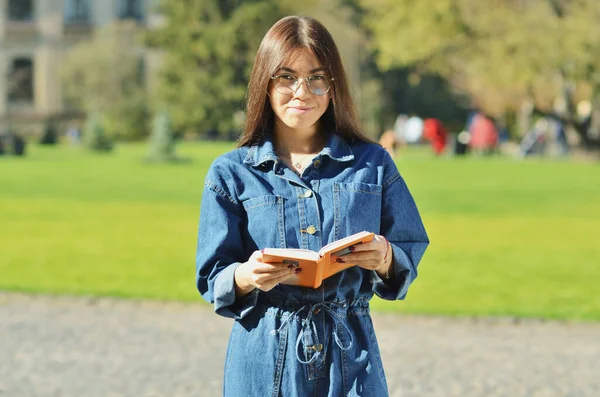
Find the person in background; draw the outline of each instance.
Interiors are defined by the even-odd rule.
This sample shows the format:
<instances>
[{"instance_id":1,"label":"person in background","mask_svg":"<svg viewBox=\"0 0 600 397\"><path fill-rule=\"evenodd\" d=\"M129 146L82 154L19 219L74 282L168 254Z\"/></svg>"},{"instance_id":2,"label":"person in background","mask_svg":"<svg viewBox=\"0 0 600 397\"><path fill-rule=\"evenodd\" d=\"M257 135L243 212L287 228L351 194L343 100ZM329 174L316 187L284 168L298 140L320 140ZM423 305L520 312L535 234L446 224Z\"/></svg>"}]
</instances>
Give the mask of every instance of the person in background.
<instances>
[{"instance_id":1,"label":"person in background","mask_svg":"<svg viewBox=\"0 0 600 397\"><path fill-rule=\"evenodd\" d=\"M78 145L81 141L81 132L80 130L74 122L70 123L68 128L65 134L67 138L69 143L73 145Z\"/></svg>"},{"instance_id":2,"label":"person in background","mask_svg":"<svg viewBox=\"0 0 600 397\"><path fill-rule=\"evenodd\" d=\"M488 116L481 112L478 112L473 118L470 124L469 132L471 136L469 143L470 147L475 153L487 155L491 154L496 150L498 143L498 132L493 120Z\"/></svg>"},{"instance_id":3,"label":"person in background","mask_svg":"<svg viewBox=\"0 0 600 397\"><path fill-rule=\"evenodd\" d=\"M417 268L429 241L413 198L390 155L361 132L340 54L330 34L322 24L312 18L291 16L281 19L272 26L260 44L250 76L245 126L237 148L220 156L212 163L205 180L201 206L196 259L196 285L203 298L213 304L216 314L234 319L225 361L224 396L371 396L384 397L388 395L387 384L369 310L369 302L374 295L389 300L404 299L417 274ZM375 232L373 241L355 246L342 260L355 265L328 278L316 289L279 283L304 269L283 263L262 262L261 250L268 247L318 250L325 245L361 231Z\"/></svg>"},{"instance_id":4,"label":"person in background","mask_svg":"<svg viewBox=\"0 0 600 397\"><path fill-rule=\"evenodd\" d=\"M396 138L395 134L393 130L387 130L382 133L378 141L378 142L390 155L393 159L395 156L397 147L399 144Z\"/></svg>"},{"instance_id":5,"label":"person in background","mask_svg":"<svg viewBox=\"0 0 600 397\"><path fill-rule=\"evenodd\" d=\"M413 115L407 119L404 125L404 139L407 144L413 144L421 142L423 134L423 121L418 115Z\"/></svg>"},{"instance_id":6,"label":"person in background","mask_svg":"<svg viewBox=\"0 0 600 397\"><path fill-rule=\"evenodd\" d=\"M443 153L447 143L448 135L447 131L440 120L436 118L428 118L424 120L423 134L424 138L430 142L433 152L438 156Z\"/></svg>"},{"instance_id":7,"label":"person in background","mask_svg":"<svg viewBox=\"0 0 600 397\"><path fill-rule=\"evenodd\" d=\"M557 155L561 157L567 156L569 151L569 147L567 137L565 123L558 119L552 119L552 129L554 137L558 150Z\"/></svg>"},{"instance_id":8,"label":"person in background","mask_svg":"<svg viewBox=\"0 0 600 397\"><path fill-rule=\"evenodd\" d=\"M398 145L401 145L405 143L405 131L406 123L409 117L405 114L399 114L396 119L393 126L393 132L395 136L395 139Z\"/></svg>"}]
</instances>

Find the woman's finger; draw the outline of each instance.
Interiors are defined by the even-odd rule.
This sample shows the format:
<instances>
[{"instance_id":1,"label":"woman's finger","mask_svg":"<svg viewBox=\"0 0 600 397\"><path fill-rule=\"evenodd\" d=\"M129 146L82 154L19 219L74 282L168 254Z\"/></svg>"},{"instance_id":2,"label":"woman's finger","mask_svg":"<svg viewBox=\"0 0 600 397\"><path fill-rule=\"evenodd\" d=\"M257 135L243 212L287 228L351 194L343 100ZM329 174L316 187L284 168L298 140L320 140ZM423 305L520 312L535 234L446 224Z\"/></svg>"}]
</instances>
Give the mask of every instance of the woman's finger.
<instances>
[{"instance_id":1,"label":"woman's finger","mask_svg":"<svg viewBox=\"0 0 600 397\"><path fill-rule=\"evenodd\" d=\"M270 273L270 274L288 271L294 268L294 266L283 263L271 263L257 262L257 265L255 269L257 273ZM277 274L274 275L277 276Z\"/></svg>"},{"instance_id":2,"label":"woman's finger","mask_svg":"<svg viewBox=\"0 0 600 397\"><path fill-rule=\"evenodd\" d=\"M357 244L350 247L351 252L377 251L381 251L384 252L387 246L387 241L384 236L376 235L372 241L365 243Z\"/></svg>"},{"instance_id":3,"label":"woman's finger","mask_svg":"<svg viewBox=\"0 0 600 397\"><path fill-rule=\"evenodd\" d=\"M377 260L381 260L384 256L378 251L370 250L368 251L364 251L360 252L356 251L338 258L339 263L353 263L372 260L376 261Z\"/></svg>"},{"instance_id":4,"label":"woman's finger","mask_svg":"<svg viewBox=\"0 0 600 397\"><path fill-rule=\"evenodd\" d=\"M254 284L260 289L264 291L268 291L281 282L290 277L294 274L294 269L289 269L281 269L275 272L255 274L254 277Z\"/></svg>"}]
</instances>

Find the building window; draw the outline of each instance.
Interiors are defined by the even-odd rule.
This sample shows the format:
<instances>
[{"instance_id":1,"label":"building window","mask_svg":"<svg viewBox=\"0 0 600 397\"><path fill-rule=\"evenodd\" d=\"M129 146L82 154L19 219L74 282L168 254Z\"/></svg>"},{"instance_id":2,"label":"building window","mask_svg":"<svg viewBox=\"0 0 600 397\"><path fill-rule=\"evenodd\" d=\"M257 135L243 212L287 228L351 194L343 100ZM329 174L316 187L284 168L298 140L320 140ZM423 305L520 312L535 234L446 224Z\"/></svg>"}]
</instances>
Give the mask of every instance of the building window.
<instances>
[{"instance_id":1,"label":"building window","mask_svg":"<svg viewBox=\"0 0 600 397\"><path fill-rule=\"evenodd\" d=\"M8 17L10 21L32 21L34 16L33 7L33 0L8 0Z\"/></svg>"},{"instance_id":2,"label":"building window","mask_svg":"<svg viewBox=\"0 0 600 397\"><path fill-rule=\"evenodd\" d=\"M8 103L33 103L34 97L34 74L33 61L29 58L18 58L13 60L8 76Z\"/></svg>"},{"instance_id":3,"label":"building window","mask_svg":"<svg viewBox=\"0 0 600 397\"><path fill-rule=\"evenodd\" d=\"M133 19L139 21L143 20L142 0L120 0L119 5L119 11L118 15L120 19Z\"/></svg>"},{"instance_id":4,"label":"building window","mask_svg":"<svg viewBox=\"0 0 600 397\"><path fill-rule=\"evenodd\" d=\"M65 4L65 22L89 22L91 19L90 4L90 0L67 0Z\"/></svg>"}]
</instances>

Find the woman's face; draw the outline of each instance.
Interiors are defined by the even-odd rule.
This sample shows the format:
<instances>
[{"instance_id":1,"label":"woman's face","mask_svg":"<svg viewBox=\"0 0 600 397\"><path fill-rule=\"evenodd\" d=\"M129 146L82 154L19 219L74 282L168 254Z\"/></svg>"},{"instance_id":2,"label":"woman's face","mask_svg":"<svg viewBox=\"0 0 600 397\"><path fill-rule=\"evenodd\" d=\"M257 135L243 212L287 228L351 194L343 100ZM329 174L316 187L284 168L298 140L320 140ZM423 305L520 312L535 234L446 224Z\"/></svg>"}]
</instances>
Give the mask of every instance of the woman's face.
<instances>
[{"instance_id":1,"label":"woman's face","mask_svg":"<svg viewBox=\"0 0 600 397\"><path fill-rule=\"evenodd\" d=\"M300 80L296 92L282 93L275 88L276 80L270 80L269 91L270 103L276 118L276 128L287 127L298 132L306 132L312 134L316 132L319 120L329 105L331 90L321 95L317 95L310 91L306 80ZM292 85L294 78L304 78L311 77L311 87L314 92L325 92L319 89L322 85L331 84L324 70L315 55L310 50L298 50L274 75L280 77L280 84Z\"/></svg>"}]
</instances>

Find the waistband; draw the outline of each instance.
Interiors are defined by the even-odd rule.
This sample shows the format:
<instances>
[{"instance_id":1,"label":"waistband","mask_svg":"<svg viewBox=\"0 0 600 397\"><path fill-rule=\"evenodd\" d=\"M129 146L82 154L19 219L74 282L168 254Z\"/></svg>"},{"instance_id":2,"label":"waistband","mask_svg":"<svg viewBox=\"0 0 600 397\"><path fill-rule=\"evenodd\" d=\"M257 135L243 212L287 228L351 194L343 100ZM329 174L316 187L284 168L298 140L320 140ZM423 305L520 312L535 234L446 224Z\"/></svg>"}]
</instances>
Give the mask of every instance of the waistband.
<instances>
[{"instance_id":1,"label":"waistband","mask_svg":"<svg viewBox=\"0 0 600 397\"><path fill-rule=\"evenodd\" d=\"M349 300L337 300L318 302L303 301L289 298L279 297L271 297L260 294L258 300L257 305L260 305L264 307L266 311L271 311L296 312L302 309L310 308L317 305L321 305L325 304L333 310L339 315L343 316L350 315L359 315L368 314L370 310L369 302L370 298L368 297L360 297Z\"/></svg>"},{"instance_id":2,"label":"waistband","mask_svg":"<svg viewBox=\"0 0 600 397\"><path fill-rule=\"evenodd\" d=\"M310 364L316 361L323 353L323 346L320 342L313 316L322 311L333 323L333 335L335 342L340 349L345 351L351 349L353 342L352 334L344 322L347 315L367 314L369 310L369 300L365 298L360 298L349 301L341 300L337 301L311 302L303 302L287 299L280 300L269 298L262 304L268 304L271 309L288 311L288 315L284 316L279 328L270 332L271 335L275 335L285 330L299 318L301 326L295 345L296 359L302 364ZM340 330L346 333L347 344L343 343L339 334ZM304 354L304 359L300 357L300 349Z\"/></svg>"}]
</instances>

